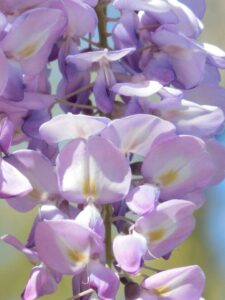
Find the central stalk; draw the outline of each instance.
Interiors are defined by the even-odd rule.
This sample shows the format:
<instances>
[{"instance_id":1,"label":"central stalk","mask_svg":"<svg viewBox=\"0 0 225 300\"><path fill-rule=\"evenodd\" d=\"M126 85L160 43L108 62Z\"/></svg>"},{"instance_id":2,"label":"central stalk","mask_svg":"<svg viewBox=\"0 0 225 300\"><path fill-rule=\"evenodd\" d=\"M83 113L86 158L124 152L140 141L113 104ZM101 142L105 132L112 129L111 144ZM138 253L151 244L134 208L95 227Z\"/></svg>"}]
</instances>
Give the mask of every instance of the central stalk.
<instances>
[{"instance_id":1,"label":"central stalk","mask_svg":"<svg viewBox=\"0 0 225 300\"><path fill-rule=\"evenodd\" d=\"M112 232L111 223L112 211L112 207L110 204L106 204L104 208L104 215L105 235L105 252L106 264L107 264L110 269L112 265ZM101 48L106 48L108 47L107 42L107 33L106 29L107 25L107 6L104 2L100 0L97 6L96 7L96 11L98 18L99 43Z\"/></svg>"},{"instance_id":2,"label":"central stalk","mask_svg":"<svg viewBox=\"0 0 225 300\"><path fill-rule=\"evenodd\" d=\"M106 29L107 21L107 5L104 4L103 1L99 1L98 5L96 7L96 11L98 18L98 27L99 35L100 47L103 48L107 48L107 33Z\"/></svg>"},{"instance_id":3,"label":"central stalk","mask_svg":"<svg viewBox=\"0 0 225 300\"><path fill-rule=\"evenodd\" d=\"M112 232L111 223L112 211L112 207L110 204L106 204L104 210L104 216L105 234L105 251L106 263L111 269L112 263Z\"/></svg>"}]
</instances>

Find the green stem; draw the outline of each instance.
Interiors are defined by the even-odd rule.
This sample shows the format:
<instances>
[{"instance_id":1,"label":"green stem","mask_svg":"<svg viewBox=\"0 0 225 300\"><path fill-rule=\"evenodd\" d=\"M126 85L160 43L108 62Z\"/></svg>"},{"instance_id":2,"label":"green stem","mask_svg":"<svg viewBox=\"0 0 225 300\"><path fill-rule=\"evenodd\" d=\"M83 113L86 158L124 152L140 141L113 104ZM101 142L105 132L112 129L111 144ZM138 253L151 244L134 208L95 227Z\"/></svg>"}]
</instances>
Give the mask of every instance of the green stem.
<instances>
[{"instance_id":1,"label":"green stem","mask_svg":"<svg viewBox=\"0 0 225 300\"><path fill-rule=\"evenodd\" d=\"M112 263L112 233L111 222L112 210L112 206L109 204L108 203L105 207L104 221L105 227L105 251L106 263L111 269Z\"/></svg>"},{"instance_id":2,"label":"green stem","mask_svg":"<svg viewBox=\"0 0 225 300\"><path fill-rule=\"evenodd\" d=\"M63 104L75 107L82 109L87 109L99 112L99 110L97 106L84 104L76 103L71 102L67 100L76 95L87 90L92 88L94 86L94 82L92 82L87 85L80 88L75 91L68 94L61 98L56 98L55 101L50 108L50 111L54 105L62 103Z\"/></svg>"},{"instance_id":3,"label":"green stem","mask_svg":"<svg viewBox=\"0 0 225 300\"><path fill-rule=\"evenodd\" d=\"M66 100L80 93L92 88L94 86L94 82L92 82L88 84L87 85L80 88L75 91L68 94L59 99L55 99L58 101Z\"/></svg>"},{"instance_id":4,"label":"green stem","mask_svg":"<svg viewBox=\"0 0 225 300\"><path fill-rule=\"evenodd\" d=\"M99 35L100 45L102 48L106 48L108 47L107 42L107 31L106 33L107 18L106 13L107 15L107 6L106 6L102 4L102 1L99 1L98 5L96 7L96 11L98 18L98 25Z\"/></svg>"},{"instance_id":5,"label":"green stem","mask_svg":"<svg viewBox=\"0 0 225 300\"><path fill-rule=\"evenodd\" d=\"M66 100L60 99L62 100L58 100L53 104L60 104L60 103L74 107L82 109L97 110L98 112L98 108L95 106L83 104L77 103L73 103Z\"/></svg>"},{"instance_id":6,"label":"green stem","mask_svg":"<svg viewBox=\"0 0 225 300\"><path fill-rule=\"evenodd\" d=\"M105 229L105 251L106 263L111 269L112 263L112 231L111 226L112 206L108 203L105 207L104 221ZM98 18L98 22L99 40L99 44L101 48L106 48L108 47L107 42L107 33L106 29L107 23L107 5L103 5L105 4L100 0L97 6L96 7L96 11Z\"/></svg>"}]
</instances>

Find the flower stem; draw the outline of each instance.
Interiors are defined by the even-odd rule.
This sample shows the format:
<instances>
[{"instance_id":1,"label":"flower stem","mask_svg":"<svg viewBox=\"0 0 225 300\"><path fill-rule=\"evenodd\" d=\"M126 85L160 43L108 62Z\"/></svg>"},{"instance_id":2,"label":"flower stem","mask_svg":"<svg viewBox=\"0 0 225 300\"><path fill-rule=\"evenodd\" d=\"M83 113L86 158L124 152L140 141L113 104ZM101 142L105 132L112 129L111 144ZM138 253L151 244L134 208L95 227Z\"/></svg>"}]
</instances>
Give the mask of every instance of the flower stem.
<instances>
[{"instance_id":1,"label":"flower stem","mask_svg":"<svg viewBox=\"0 0 225 300\"><path fill-rule=\"evenodd\" d=\"M110 22L117 22L121 19L118 17L119 18L115 18L107 17L107 21Z\"/></svg>"},{"instance_id":2,"label":"flower stem","mask_svg":"<svg viewBox=\"0 0 225 300\"><path fill-rule=\"evenodd\" d=\"M96 11L98 18L98 25L99 35L100 45L102 48L106 48L108 47L107 42L107 34L106 30L107 20L106 12L107 8L106 6L102 4L102 1L99 1L98 5L96 7Z\"/></svg>"},{"instance_id":3,"label":"flower stem","mask_svg":"<svg viewBox=\"0 0 225 300\"><path fill-rule=\"evenodd\" d=\"M111 224L112 206L109 204L108 203L105 207L104 221L105 227L105 251L106 263L111 269L112 263L112 244L111 246L112 240L112 231Z\"/></svg>"},{"instance_id":4,"label":"flower stem","mask_svg":"<svg viewBox=\"0 0 225 300\"><path fill-rule=\"evenodd\" d=\"M73 300L80 299L80 298L89 294L93 292L95 290L91 289L89 289L87 290L82 292L74 296L67 299L68 300Z\"/></svg>"},{"instance_id":5,"label":"flower stem","mask_svg":"<svg viewBox=\"0 0 225 300\"><path fill-rule=\"evenodd\" d=\"M111 269L112 263L112 231L111 226L112 206L108 203L105 207L104 221L105 227L105 251L106 263ZM108 47L107 42L107 37L108 35L106 30L107 22L107 5L104 5L103 1L99 0L98 5L96 7L96 11L98 18L99 44L101 48L106 48Z\"/></svg>"},{"instance_id":6,"label":"flower stem","mask_svg":"<svg viewBox=\"0 0 225 300\"><path fill-rule=\"evenodd\" d=\"M53 103L52 107L57 104L63 104L75 107L82 109L87 109L91 110L95 111L94 110L98 112L99 110L97 106L84 104L76 103L71 102L67 100L76 95L87 90L92 88L94 84L94 82L92 82L87 85L80 88L75 91L68 94L61 98L57 98L54 100L57 100Z\"/></svg>"},{"instance_id":7,"label":"flower stem","mask_svg":"<svg viewBox=\"0 0 225 300\"><path fill-rule=\"evenodd\" d=\"M77 103L73 103L66 100L60 99L62 100L57 100L55 104L58 103L60 103L71 106L82 109L97 110L99 109L95 106L83 104Z\"/></svg>"},{"instance_id":8,"label":"flower stem","mask_svg":"<svg viewBox=\"0 0 225 300\"><path fill-rule=\"evenodd\" d=\"M56 99L56 101L60 102L68 99L80 93L92 88L94 86L94 82L93 82L89 83L89 84L78 89L73 92L70 93L59 99Z\"/></svg>"}]
</instances>

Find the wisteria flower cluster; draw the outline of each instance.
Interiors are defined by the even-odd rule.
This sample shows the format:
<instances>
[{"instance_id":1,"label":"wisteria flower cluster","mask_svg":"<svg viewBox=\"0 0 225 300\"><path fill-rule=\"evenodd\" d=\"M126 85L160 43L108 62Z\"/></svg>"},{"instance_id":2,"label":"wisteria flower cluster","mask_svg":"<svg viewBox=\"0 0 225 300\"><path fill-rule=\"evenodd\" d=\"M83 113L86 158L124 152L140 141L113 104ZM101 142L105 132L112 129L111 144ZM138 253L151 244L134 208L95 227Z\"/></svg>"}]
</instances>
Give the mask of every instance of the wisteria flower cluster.
<instances>
[{"instance_id":1,"label":"wisteria flower cluster","mask_svg":"<svg viewBox=\"0 0 225 300\"><path fill-rule=\"evenodd\" d=\"M0 195L8 204L19 212L25 213L37 207L38 212L25 244L12 235L2 235L1 240L21 251L34 266L21 296L22 300L32 300L55 292L63 276L70 275L72 282L72 294L70 299L92 299L109 300L118 299L118 291L121 286L124 293L122 300L202 300L205 278L202 268L196 265L166 270L155 270L151 265L152 261L159 258L168 259L176 248L190 236L195 227L195 211L203 205L205 188L220 182L225 176L225 148L216 141L215 136L224 129L225 89L221 87L219 69L225 68L225 52L215 46L201 42L198 38L203 30L202 20L205 10L205 0L31 0L6 0L0 2L0 165ZM48 79L53 63L57 61L61 75L55 96ZM13 151L11 146L19 144L26 141L26 149ZM148 277L142 272L145 268L154 273ZM62 110L60 114L55 113L56 106Z\"/></svg>"}]
</instances>

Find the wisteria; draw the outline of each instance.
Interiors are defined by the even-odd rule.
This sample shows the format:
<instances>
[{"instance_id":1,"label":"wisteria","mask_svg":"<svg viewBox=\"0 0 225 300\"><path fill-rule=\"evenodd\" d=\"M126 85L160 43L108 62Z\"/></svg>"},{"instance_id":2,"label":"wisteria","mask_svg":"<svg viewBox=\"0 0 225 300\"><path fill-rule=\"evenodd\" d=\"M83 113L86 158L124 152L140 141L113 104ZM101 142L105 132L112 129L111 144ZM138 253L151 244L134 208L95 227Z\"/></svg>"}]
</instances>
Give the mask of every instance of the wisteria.
<instances>
[{"instance_id":1,"label":"wisteria","mask_svg":"<svg viewBox=\"0 0 225 300\"><path fill-rule=\"evenodd\" d=\"M36 208L37 215L26 241L20 241L15 237L6 233L1 240L20 251L31 263L31 273L21 292L21 300L33 300L55 292L64 274L71 277L71 296L68 300L83 299L112 300L116 299L137 300L204 300L205 275L202 269L196 265L160 270L153 268L152 260L169 259L175 249L189 237L195 228L195 213L205 202L204 189L220 182L225 176L225 149L214 137L224 129L225 116L225 89L220 86L220 69L225 69L225 52L215 46L202 42L199 38L204 28L202 20L205 12L205 1L181 0L5 0L0 3L0 196L5 203L20 213L26 213ZM55 95L49 79L51 72L56 72L55 61L61 75ZM22 143L23 147L15 151L15 147Z\"/></svg>"}]
</instances>

